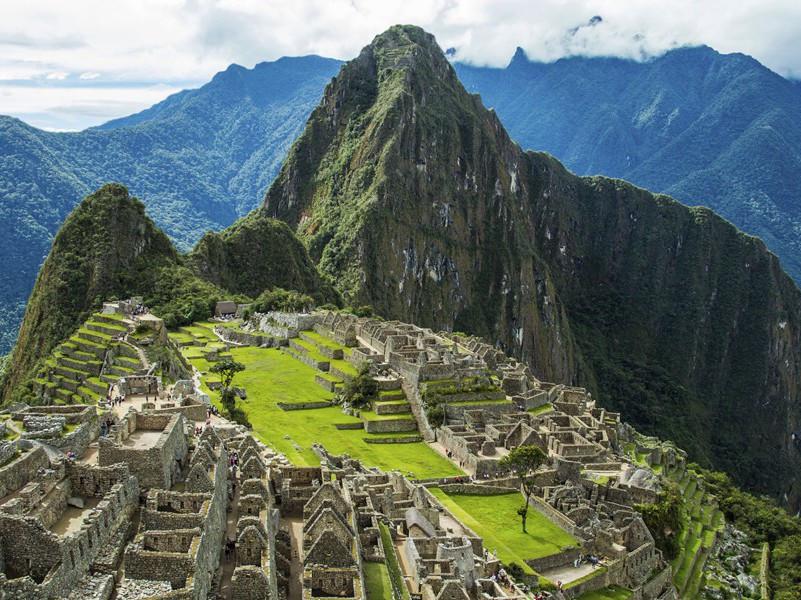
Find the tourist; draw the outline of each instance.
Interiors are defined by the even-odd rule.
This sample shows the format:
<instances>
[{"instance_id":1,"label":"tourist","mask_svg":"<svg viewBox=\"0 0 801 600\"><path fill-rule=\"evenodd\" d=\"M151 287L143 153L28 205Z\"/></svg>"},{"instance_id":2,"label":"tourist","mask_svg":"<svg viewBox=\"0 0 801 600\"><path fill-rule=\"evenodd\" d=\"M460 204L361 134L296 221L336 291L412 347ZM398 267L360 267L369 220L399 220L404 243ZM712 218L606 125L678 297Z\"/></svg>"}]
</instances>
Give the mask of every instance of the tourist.
<instances>
[{"instance_id":1,"label":"tourist","mask_svg":"<svg viewBox=\"0 0 801 600\"><path fill-rule=\"evenodd\" d=\"M557 590L561 592L563 588L563 582L560 580L558 580L557 583Z\"/></svg>"}]
</instances>

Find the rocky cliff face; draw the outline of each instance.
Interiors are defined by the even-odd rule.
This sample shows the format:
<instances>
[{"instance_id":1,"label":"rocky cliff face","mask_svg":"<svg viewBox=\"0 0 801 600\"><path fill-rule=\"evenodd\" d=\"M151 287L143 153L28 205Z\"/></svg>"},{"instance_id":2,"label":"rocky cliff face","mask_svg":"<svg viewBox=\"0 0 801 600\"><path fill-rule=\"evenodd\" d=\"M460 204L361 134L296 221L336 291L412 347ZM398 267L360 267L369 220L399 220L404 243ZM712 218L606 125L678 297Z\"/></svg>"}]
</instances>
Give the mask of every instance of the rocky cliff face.
<instances>
[{"instance_id":1,"label":"rocky cliff face","mask_svg":"<svg viewBox=\"0 0 801 600\"><path fill-rule=\"evenodd\" d=\"M349 301L372 303L381 314L434 327L460 329L485 336L530 363L543 378L588 385L607 406L623 409L627 418L646 431L675 439L700 461L730 471L739 481L798 503L801 459L791 435L799 426L799 292L764 245L707 210L690 208L617 180L576 177L548 155L522 152L509 138L494 113L483 108L478 97L467 94L432 37L416 27L398 26L377 37L328 87L265 199L262 212L287 221L306 243L313 258Z\"/></svg>"}]
</instances>

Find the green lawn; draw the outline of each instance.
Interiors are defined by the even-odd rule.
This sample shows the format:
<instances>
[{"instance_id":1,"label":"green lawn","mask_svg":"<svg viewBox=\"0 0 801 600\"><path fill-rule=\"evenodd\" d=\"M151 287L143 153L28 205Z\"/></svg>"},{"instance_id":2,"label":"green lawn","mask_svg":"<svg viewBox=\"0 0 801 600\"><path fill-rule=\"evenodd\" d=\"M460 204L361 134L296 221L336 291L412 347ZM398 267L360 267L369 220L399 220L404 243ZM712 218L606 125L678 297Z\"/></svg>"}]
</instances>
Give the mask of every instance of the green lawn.
<instances>
[{"instance_id":1,"label":"green lawn","mask_svg":"<svg viewBox=\"0 0 801 600\"><path fill-rule=\"evenodd\" d=\"M549 411L553 409L553 405L549 403L545 403L537 407L528 410L528 412L535 416Z\"/></svg>"},{"instance_id":2,"label":"green lawn","mask_svg":"<svg viewBox=\"0 0 801 600\"><path fill-rule=\"evenodd\" d=\"M625 588L617 586L610 586L610 587L595 591L585 593L580 595L577 600L627 600L631 595L631 591Z\"/></svg>"},{"instance_id":3,"label":"green lawn","mask_svg":"<svg viewBox=\"0 0 801 600\"><path fill-rule=\"evenodd\" d=\"M484 546L490 551L498 551L499 558L507 565L514 562L526 568L525 560L539 558L561 552L564 547L577 545L577 540L552 523L533 508L528 511L527 526L528 533L522 533L520 518L516 511L524 504L523 496L517 493L489 496L447 494L438 488L432 488L432 493L463 522L484 539Z\"/></svg>"},{"instance_id":4,"label":"green lawn","mask_svg":"<svg viewBox=\"0 0 801 600\"><path fill-rule=\"evenodd\" d=\"M411 473L420 478L459 475L461 471L423 442L396 444L367 444L363 438L382 438L394 436L385 434L368 434L363 429L337 430L333 424L361 422L357 418L343 414L338 406L316 409L288 411L281 410L275 403L317 402L331 399L333 395L314 382L316 370L285 353L273 348L238 347L230 349L234 359L246 365L246 370L236 375L234 385L245 389L249 397L243 406L254 428L253 433L265 443L286 454L289 460L298 465L318 465L319 461L311 449L312 442L324 444L327 450L336 454L346 453L363 461L366 466L376 466L386 470L398 469L406 474ZM194 358L190 361L200 370L207 370L210 366L204 359ZM218 392L209 394L216 401L219 396ZM295 442L302 450L295 450Z\"/></svg>"},{"instance_id":5,"label":"green lawn","mask_svg":"<svg viewBox=\"0 0 801 600\"><path fill-rule=\"evenodd\" d=\"M388 571L386 565L381 563L365 562L364 567L365 584L367 600L393 600L391 590Z\"/></svg>"}]
</instances>

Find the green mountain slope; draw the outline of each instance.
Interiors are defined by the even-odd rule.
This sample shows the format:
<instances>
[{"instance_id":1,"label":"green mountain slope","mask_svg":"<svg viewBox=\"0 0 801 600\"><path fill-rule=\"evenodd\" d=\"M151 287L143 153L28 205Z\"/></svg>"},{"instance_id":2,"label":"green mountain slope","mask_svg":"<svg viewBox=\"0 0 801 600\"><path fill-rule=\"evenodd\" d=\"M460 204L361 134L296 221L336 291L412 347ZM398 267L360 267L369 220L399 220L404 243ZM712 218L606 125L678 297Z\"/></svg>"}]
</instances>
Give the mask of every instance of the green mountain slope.
<instances>
[{"instance_id":1,"label":"green mountain slope","mask_svg":"<svg viewBox=\"0 0 801 600\"><path fill-rule=\"evenodd\" d=\"M75 133L45 132L29 126L16 119L0 116L0 226L5 234L0 241L0 277L5 284L0 291L0 354L9 350L13 344L30 290L59 226L81 198L108 181L122 181L137 196L147 200L147 212L183 251L191 248L208 229L221 229L254 208L273 179L288 149L320 95L321 90L339 68L339 61L312 56L299 58L286 58L247 69L234 64L198 90L186 90L139 114L113 121L103 127Z\"/></svg>"},{"instance_id":2,"label":"green mountain slope","mask_svg":"<svg viewBox=\"0 0 801 600\"><path fill-rule=\"evenodd\" d=\"M255 298L263 291L274 286L301 291L311 294L321 303L336 300L336 293L330 283L320 276L303 245L284 222L262 217L257 210L220 233L208 232L199 242L188 258L188 262L200 277L220 287L242 293Z\"/></svg>"},{"instance_id":3,"label":"green mountain slope","mask_svg":"<svg viewBox=\"0 0 801 600\"><path fill-rule=\"evenodd\" d=\"M801 97L799 87L743 54L723 55L706 46L677 49L645 62L608 58L571 57L547 64L529 61L520 48L506 69L454 65L467 90L480 93L486 105L495 109L512 137L525 148L549 151L579 175L602 174L626 179L649 189L670 194L682 202L707 205L745 231L762 238L797 282L801 280L801 215L798 202L801 192Z\"/></svg>"},{"instance_id":4,"label":"green mountain slope","mask_svg":"<svg viewBox=\"0 0 801 600\"><path fill-rule=\"evenodd\" d=\"M313 295L323 302L336 299L336 295L319 274L304 248L284 223L267 219L256 222L249 219L239 222L233 229L247 248L229 245L228 234L207 234L190 257L177 251L168 237L145 213L145 206L121 184L107 184L83 200L70 214L56 236L51 250L40 271L30 298L2 392L4 400L25 394L25 385L42 361L106 300L138 295L170 325L210 318L215 302L224 299L248 299L242 294L232 294L227 288L244 289L248 296L255 297L266 289L278 287Z\"/></svg>"},{"instance_id":5,"label":"green mountain slope","mask_svg":"<svg viewBox=\"0 0 801 600\"><path fill-rule=\"evenodd\" d=\"M546 154L525 153L510 140L496 116L465 91L432 37L415 27L398 26L378 37L332 81L266 196L263 212L288 221L307 244L311 255L349 301L371 303L383 316L482 334L528 362L546 379L586 384L645 431L674 439L699 461L726 469L743 483L798 503L801 457L791 435L800 426L798 363L801 299L797 288L762 243L705 209L693 209L614 179L576 177Z\"/></svg>"}]
</instances>

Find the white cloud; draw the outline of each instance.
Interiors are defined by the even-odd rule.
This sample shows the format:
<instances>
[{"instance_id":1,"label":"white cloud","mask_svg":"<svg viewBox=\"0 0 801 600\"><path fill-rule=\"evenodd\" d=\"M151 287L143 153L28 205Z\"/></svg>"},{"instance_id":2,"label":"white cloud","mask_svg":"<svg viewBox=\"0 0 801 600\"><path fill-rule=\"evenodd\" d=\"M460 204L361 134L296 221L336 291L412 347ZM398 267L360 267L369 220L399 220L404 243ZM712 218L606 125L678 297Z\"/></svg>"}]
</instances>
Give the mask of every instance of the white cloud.
<instances>
[{"instance_id":1,"label":"white cloud","mask_svg":"<svg viewBox=\"0 0 801 600\"><path fill-rule=\"evenodd\" d=\"M79 77L80 80L91 80L96 79L100 77L100 73L96 72L83 72Z\"/></svg>"},{"instance_id":2,"label":"white cloud","mask_svg":"<svg viewBox=\"0 0 801 600\"><path fill-rule=\"evenodd\" d=\"M395 23L415 23L434 33L443 48L456 47L460 60L495 66L507 65L517 45L524 48L531 59L551 61L567 55L609 55L642 58L682 45L708 44L721 52L746 52L783 75L801 77L801 3L796 0L287 0L116 0L112 11L106 0L74 0L68 3L34 0L4 4L0 32L0 79L27 79L64 86L73 80L82 85L84 102L94 104L89 76L103 72L102 81L165 83L172 88L176 82L203 82L233 62L248 66L285 55L319 54L342 59L351 58L376 35ZM47 79L70 72L83 74L76 78ZM0 101L0 114L12 112L5 101ZM586 26L596 14L603 18L593 27Z\"/></svg>"},{"instance_id":3,"label":"white cloud","mask_svg":"<svg viewBox=\"0 0 801 600\"><path fill-rule=\"evenodd\" d=\"M69 72L59 71L51 72L47 74L45 78L48 80L53 80L60 81L64 80L69 76Z\"/></svg>"}]
</instances>

